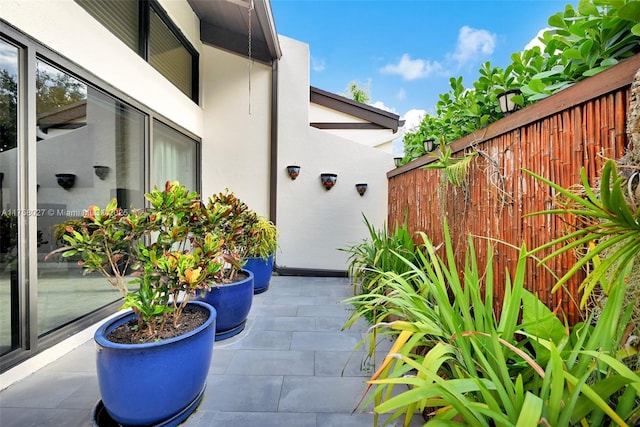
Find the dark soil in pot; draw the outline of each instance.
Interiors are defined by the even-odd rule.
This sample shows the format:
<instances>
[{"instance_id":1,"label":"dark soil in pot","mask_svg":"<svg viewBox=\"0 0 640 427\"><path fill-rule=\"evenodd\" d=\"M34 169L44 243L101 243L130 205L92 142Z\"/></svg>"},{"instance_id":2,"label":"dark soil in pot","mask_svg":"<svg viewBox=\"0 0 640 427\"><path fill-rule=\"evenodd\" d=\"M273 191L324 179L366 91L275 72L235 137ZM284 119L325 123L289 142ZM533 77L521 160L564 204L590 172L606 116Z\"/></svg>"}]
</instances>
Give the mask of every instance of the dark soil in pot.
<instances>
[{"instance_id":1,"label":"dark soil in pot","mask_svg":"<svg viewBox=\"0 0 640 427\"><path fill-rule=\"evenodd\" d=\"M164 339L174 338L195 329L204 323L208 317L208 313L201 310L185 309L180 317L177 327L173 326L173 315L169 313L169 319L158 337L149 337L144 332L138 330L137 320L133 320L117 328L110 333L107 338L111 342L123 344L136 344L155 341L157 338Z\"/></svg>"}]
</instances>

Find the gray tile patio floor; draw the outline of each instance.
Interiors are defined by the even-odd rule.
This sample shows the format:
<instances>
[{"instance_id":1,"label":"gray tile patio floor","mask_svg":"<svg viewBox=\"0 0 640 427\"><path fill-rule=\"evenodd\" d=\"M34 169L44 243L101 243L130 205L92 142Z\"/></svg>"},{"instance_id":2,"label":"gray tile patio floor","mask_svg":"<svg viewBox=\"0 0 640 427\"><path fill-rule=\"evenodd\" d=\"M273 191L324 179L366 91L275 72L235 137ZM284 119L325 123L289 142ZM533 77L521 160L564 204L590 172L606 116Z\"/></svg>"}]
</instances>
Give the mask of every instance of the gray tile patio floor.
<instances>
[{"instance_id":1,"label":"gray tile patio floor","mask_svg":"<svg viewBox=\"0 0 640 427\"><path fill-rule=\"evenodd\" d=\"M181 426L304 427L353 427L373 425L373 415L361 409L351 414L365 387L365 381L372 372L372 366L363 363L363 350L352 352L368 327L364 322L344 331L340 330L350 314L350 306L339 302L352 293L348 279L332 278L274 276L268 291L255 296L245 331L235 337L215 343L213 358L209 373L205 395L198 409ZM0 392L0 423L1 427L53 426L58 427L91 426L90 411L99 399L98 385L95 376L93 340L89 341L59 359ZM418 416L412 425L420 425Z\"/></svg>"}]
</instances>

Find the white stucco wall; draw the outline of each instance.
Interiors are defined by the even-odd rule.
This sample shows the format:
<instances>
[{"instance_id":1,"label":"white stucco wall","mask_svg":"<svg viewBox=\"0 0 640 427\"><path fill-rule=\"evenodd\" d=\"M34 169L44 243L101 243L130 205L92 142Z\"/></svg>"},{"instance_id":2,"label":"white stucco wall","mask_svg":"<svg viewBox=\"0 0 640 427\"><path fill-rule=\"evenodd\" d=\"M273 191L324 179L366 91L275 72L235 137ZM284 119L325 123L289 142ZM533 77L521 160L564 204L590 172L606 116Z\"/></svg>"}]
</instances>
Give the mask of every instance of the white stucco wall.
<instances>
[{"instance_id":1,"label":"white stucco wall","mask_svg":"<svg viewBox=\"0 0 640 427\"><path fill-rule=\"evenodd\" d=\"M343 112L339 111L311 102L310 106L309 117L310 122L327 122L350 123L368 123L368 121Z\"/></svg>"},{"instance_id":2,"label":"white stucco wall","mask_svg":"<svg viewBox=\"0 0 640 427\"><path fill-rule=\"evenodd\" d=\"M347 254L338 250L367 238L367 231L363 221L363 214L378 228L387 220L387 183L386 172L394 167L392 154L363 145L309 126L309 45L281 36L280 42L283 53L279 66L279 100L277 214L276 222L281 233L279 241L281 250L277 255L276 262L279 267L302 269L337 270L347 270ZM322 188L319 175L324 172L337 173L338 177L336 186L328 191ZM301 166L300 176L294 181L289 178L286 171L286 165L296 164ZM368 183L368 190L362 198L355 189L355 183Z\"/></svg>"},{"instance_id":3,"label":"white stucco wall","mask_svg":"<svg viewBox=\"0 0 640 427\"><path fill-rule=\"evenodd\" d=\"M202 193L206 196L223 191L227 188L233 192L258 214L268 217L269 211L269 180L271 113L271 67L254 61L250 71L247 58L207 46L204 46L201 60L206 71L202 76L203 98L203 118L204 128L202 146ZM249 91L249 78L252 82Z\"/></svg>"},{"instance_id":4,"label":"white stucco wall","mask_svg":"<svg viewBox=\"0 0 640 427\"><path fill-rule=\"evenodd\" d=\"M178 89L88 14L85 10L72 0L0 0L0 17L35 39L104 80L108 83L159 113L170 118L179 125L197 135L202 135L202 116L200 108ZM199 24L197 18L186 2L162 0L161 4L166 8L168 13L197 50L202 48L199 38Z\"/></svg>"},{"instance_id":5,"label":"white stucco wall","mask_svg":"<svg viewBox=\"0 0 640 427\"><path fill-rule=\"evenodd\" d=\"M389 129L322 129L322 131L327 133L353 141L391 153L392 145L392 141L397 138L399 134ZM369 123L368 121L342 112L337 111L311 102L309 113L309 123L317 122L340 123Z\"/></svg>"}]
</instances>

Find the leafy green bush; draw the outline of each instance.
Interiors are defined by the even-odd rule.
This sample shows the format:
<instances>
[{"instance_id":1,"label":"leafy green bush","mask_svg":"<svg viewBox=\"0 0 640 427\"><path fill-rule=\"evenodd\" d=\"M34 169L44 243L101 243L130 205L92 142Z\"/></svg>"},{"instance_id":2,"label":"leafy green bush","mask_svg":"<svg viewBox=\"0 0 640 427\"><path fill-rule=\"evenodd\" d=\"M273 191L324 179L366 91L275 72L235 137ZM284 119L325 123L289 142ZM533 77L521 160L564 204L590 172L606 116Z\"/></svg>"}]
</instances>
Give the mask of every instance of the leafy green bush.
<instances>
[{"instance_id":1,"label":"leafy green bush","mask_svg":"<svg viewBox=\"0 0 640 427\"><path fill-rule=\"evenodd\" d=\"M400 333L387 356L370 380L365 394L373 388L365 403L375 402L375 413L392 413L385 423L404 417L405 425L409 424L415 413L423 412L433 425L479 425L553 426L586 425L636 425L640 420L640 376L619 361L627 354L622 349L622 328L629 315L623 309L624 275L610 286L607 301L598 321L572 326L564 325L535 295L525 289L525 266L527 251L522 247L514 276L508 275L500 315L496 314L493 304L494 279L490 255L484 267L478 265L472 240L470 239L461 279L458 273L448 227L445 222L445 245L443 258L437 254L437 249L424 234L424 253L420 251L421 265L413 265L410 271L402 274L387 271L381 279L392 289L409 289L407 282L422 283L412 296L409 292L398 303L414 313L414 321L396 321L387 326Z\"/></svg>"},{"instance_id":2,"label":"leafy green bush","mask_svg":"<svg viewBox=\"0 0 640 427\"><path fill-rule=\"evenodd\" d=\"M532 176L550 186L568 201L561 207L533 214L569 214L581 217L585 225L530 252L522 246L514 274L506 274L505 294L500 311L496 314L493 298L495 288L491 245L487 249L488 257L484 266L478 266L473 240L469 239L465 261L460 273L456 264L448 226L444 224L445 240L444 255L422 234L423 248L416 251L418 263L403 259L409 269L400 274L389 271L379 274L378 283L388 291L367 300L370 305L389 304L405 314L405 320L377 325L395 331L397 338L387 356L369 382L372 389L366 403L375 402L375 413L392 413L387 422L403 417L407 425L417 411L427 415L430 423L448 425L548 425L553 426L592 425L640 425L640 376L637 370L638 347L632 347L629 334L637 318L637 299L628 295L640 252L640 210L628 204L623 191L623 178L619 176L612 160L604 165L597 196L582 170L583 194L579 195L530 172ZM585 322L572 325L563 324L536 295L526 289L525 260L538 252L556 246L560 247L539 262L584 246L590 249L557 283L555 291L586 264L592 265L582 284L583 304L597 285L601 293L599 310L591 310ZM370 332L374 340L377 327Z\"/></svg>"},{"instance_id":3,"label":"leafy green bush","mask_svg":"<svg viewBox=\"0 0 640 427\"><path fill-rule=\"evenodd\" d=\"M407 220L401 225L397 224L393 234L389 234L385 224L379 231L363 216L365 224L369 233L369 239L340 250L349 253L349 260L348 273L353 281L355 298L349 300L357 309L347 325L351 325L357 318L364 316L371 324L382 320L389 314L390 304L379 303L378 296L387 296L388 290L380 280L385 272L394 272L400 274L409 270L411 266L407 260L415 264L420 262L416 252L417 248L408 229Z\"/></svg>"},{"instance_id":4,"label":"leafy green bush","mask_svg":"<svg viewBox=\"0 0 640 427\"><path fill-rule=\"evenodd\" d=\"M434 139L442 144L449 143L486 126L503 117L497 99L502 92L512 89L520 89L522 94L513 98L517 105L525 106L558 92L588 77L598 73L635 54L640 52L640 0L580 0L577 9L568 4L564 10L551 16L548 21L550 28L540 38L543 48L535 47L511 55L511 63L504 68L495 66L487 62L481 65L478 78L471 88L465 88L461 77L450 78L450 91L440 95L433 115L426 115L417 130L406 134L404 138L405 154L402 163L406 163L425 154L423 140Z\"/></svg>"},{"instance_id":5,"label":"leafy green bush","mask_svg":"<svg viewBox=\"0 0 640 427\"><path fill-rule=\"evenodd\" d=\"M571 232L532 250L531 255L550 248L554 250L539 262L543 263L567 252L581 254L575 264L555 285L554 291L560 288L579 270L584 269L587 273L579 288L582 293L581 308L587 308L587 302L591 301L589 308L597 313L603 309L602 305L606 298L594 297L594 292L608 294L608 283L616 283L625 275L629 276L625 285L626 293L623 306L624 310L630 310L630 321L627 327L630 342L640 340L640 307L638 303L640 266L640 211L636 201L627 200L625 195L627 186L624 178L618 174L615 162L608 159L602 170L598 194L589 184L584 167L581 171L583 194L577 194L531 172L526 172L553 188L557 195L564 198L563 206L530 215L549 214L563 215L568 214L584 219L583 224ZM629 366L640 367L640 355L625 362Z\"/></svg>"}]
</instances>

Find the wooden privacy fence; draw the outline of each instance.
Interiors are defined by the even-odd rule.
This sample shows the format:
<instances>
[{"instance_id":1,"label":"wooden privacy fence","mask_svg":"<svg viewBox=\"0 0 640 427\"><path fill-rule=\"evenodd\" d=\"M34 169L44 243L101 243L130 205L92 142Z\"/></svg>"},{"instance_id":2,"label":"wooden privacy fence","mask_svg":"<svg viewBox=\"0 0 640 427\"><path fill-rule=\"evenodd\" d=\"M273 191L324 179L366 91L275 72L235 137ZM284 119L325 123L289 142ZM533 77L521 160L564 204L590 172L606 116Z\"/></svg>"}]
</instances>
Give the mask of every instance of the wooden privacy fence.
<instances>
[{"instance_id":1,"label":"wooden privacy fence","mask_svg":"<svg viewBox=\"0 0 640 427\"><path fill-rule=\"evenodd\" d=\"M422 167L435 160L432 156L424 156L388 173L389 208L388 223L390 230L407 219L409 231L424 231L435 244L443 241L443 219L447 219L450 228L458 262L461 267L468 236L485 236L519 247L524 243L527 249L535 248L565 233L570 227L565 218L549 215L523 216L554 207L554 190L520 170L524 167L566 188L580 183L580 169L584 167L592 185L596 183L602 165L607 158L618 159L623 155L627 141L626 122L631 84L640 65L639 54L607 70L454 142L450 146L456 158L474 151L478 153L472 162L464 185L460 187L444 184L440 170L426 170ZM528 259L526 285L553 309L560 307L572 324L581 319L578 286L583 277L576 277L559 292L551 293L556 280L550 272ZM494 256L494 298L497 305L504 295L505 270L513 273L519 250L500 243L492 243ZM547 265L560 277L575 263L575 256L568 254L550 261ZM474 242L480 266L485 265L488 240L475 238Z\"/></svg>"}]
</instances>

